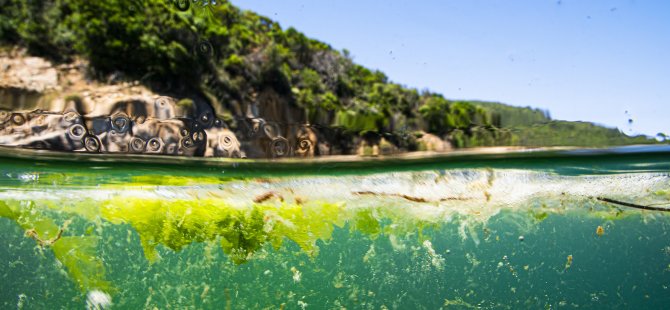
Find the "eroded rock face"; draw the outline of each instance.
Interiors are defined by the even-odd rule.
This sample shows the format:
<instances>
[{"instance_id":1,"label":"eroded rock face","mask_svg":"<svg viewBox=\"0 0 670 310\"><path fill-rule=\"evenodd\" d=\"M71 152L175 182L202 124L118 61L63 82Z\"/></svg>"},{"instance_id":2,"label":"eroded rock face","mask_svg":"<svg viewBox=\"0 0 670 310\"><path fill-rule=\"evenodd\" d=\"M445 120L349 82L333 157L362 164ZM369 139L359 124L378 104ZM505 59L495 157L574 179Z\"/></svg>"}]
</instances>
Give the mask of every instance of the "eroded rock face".
<instances>
[{"instance_id":1,"label":"eroded rock face","mask_svg":"<svg viewBox=\"0 0 670 310\"><path fill-rule=\"evenodd\" d=\"M317 155L318 135L315 129L305 125L282 124L277 121L267 121L256 112L237 117L235 130L231 129L206 102L183 100L169 96L159 95L136 83L100 84L85 78L85 63L78 63L56 67L44 59L33 57L25 57L14 51L14 55L0 55L1 76L0 81L0 145L64 151L107 153L152 154L243 158L248 156L256 158L279 158L292 156L309 157ZM274 119L289 112L277 110L269 116Z\"/></svg>"},{"instance_id":2,"label":"eroded rock face","mask_svg":"<svg viewBox=\"0 0 670 310\"><path fill-rule=\"evenodd\" d=\"M228 111L227 122L220 118L222 111L215 111L207 100L202 98L177 98L172 94L158 94L136 82L118 82L114 84L103 84L87 77L87 64L81 61L55 67L44 59L24 56L21 51L13 51L8 54L0 54L0 145L63 151L102 153L149 154L241 158L267 158L306 157L363 153L371 156L391 154L399 150L384 146L385 139L366 139L362 143L334 128L307 124L303 111L285 102L270 89L250 96L250 100L233 111ZM371 147L371 152L359 151Z\"/></svg>"},{"instance_id":3,"label":"eroded rock face","mask_svg":"<svg viewBox=\"0 0 670 310\"><path fill-rule=\"evenodd\" d=\"M116 114L110 117L93 117L83 116L73 111L62 113L38 111L24 112L14 112L0 111L0 144L10 146L67 151L91 152L96 153L126 153L180 155L198 155L204 152L205 144L205 131L194 131L190 121L185 119L179 119L161 120L153 118L131 118L124 114ZM193 140L194 135L197 139Z\"/></svg>"},{"instance_id":4,"label":"eroded rock face","mask_svg":"<svg viewBox=\"0 0 670 310\"><path fill-rule=\"evenodd\" d=\"M48 91L59 89L58 78L58 71L50 62L38 57L0 57L0 78L3 88L13 88L42 93Z\"/></svg>"},{"instance_id":5,"label":"eroded rock face","mask_svg":"<svg viewBox=\"0 0 670 310\"><path fill-rule=\"evenodd\" d=\"M224 122L216 118L215 114L206 103L189 101L180 104L176 98L156 94L136 83L124 83L112 85L97 84L85 78L85 64L77 63L67 66L55 67L43 58L25 57L15 51L10 55L0 55L0 145L77 152L154 154L196 156L245 157L235 134L229 130Z\"/></svg>"}]
</instances>

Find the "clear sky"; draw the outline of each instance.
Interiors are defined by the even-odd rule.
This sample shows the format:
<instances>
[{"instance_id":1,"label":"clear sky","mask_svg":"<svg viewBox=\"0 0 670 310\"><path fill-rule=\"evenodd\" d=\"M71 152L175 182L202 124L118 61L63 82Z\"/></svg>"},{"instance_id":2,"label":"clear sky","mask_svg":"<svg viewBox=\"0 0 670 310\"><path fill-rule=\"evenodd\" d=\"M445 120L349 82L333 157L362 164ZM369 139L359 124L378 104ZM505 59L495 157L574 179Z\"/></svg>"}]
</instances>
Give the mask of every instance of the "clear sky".
<instances>
[{"instance_id":1,"label":"clear sky","mask_svg":"<svg viewBox=\"0 0 670 310\"><path fill-rule=\"evenodd\" d=\"M589 121L620 129L629 134L655 135L659 132L670 134L670 0L488 0L424 0L232 0L233 4L269 17L285 28L292 26L308 36L330 44L335 50L348 49L357 63L386 73L392 81L411 87L439 92L451 99L477 99L548 109L554 119Z\"/></svg>"}]
</instances>

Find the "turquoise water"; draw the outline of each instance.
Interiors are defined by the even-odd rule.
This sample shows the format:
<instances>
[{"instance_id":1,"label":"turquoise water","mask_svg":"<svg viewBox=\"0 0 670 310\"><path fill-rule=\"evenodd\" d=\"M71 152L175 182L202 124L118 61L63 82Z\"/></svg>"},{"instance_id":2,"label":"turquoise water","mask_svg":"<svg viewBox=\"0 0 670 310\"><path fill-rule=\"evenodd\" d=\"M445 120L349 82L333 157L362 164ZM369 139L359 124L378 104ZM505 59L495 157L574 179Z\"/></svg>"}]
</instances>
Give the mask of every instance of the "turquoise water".
<instances>
[{"instance_id":1,"label":"turquoise water","mask_svg":"<svg viewBox=\"0 0 670 310\"><path fill-rule=\"evenodd\" d=\"M147 309L183 308L204 309L375 309L664 308L670 301L670 219L667 212L641 210L633 206L670 207L670 153L667 147L488 153L466 153L431 157L301 162L248 162L134 158L115 163L106 157L45 155L33 152L15 152L0 159L0 229L4 238L0 244L0 308L78 308Z\"/></svg>"}]
</instances>

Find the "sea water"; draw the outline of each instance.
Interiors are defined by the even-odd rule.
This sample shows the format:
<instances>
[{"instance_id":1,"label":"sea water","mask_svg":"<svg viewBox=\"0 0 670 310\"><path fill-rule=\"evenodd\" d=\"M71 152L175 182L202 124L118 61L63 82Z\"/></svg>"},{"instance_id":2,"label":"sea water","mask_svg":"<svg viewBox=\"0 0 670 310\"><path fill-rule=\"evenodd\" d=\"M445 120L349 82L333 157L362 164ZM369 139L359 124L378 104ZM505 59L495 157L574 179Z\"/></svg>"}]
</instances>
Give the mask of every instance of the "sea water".
<instances>
[{"instance_id":1,"label":"sea water","mask_svg":"<svg viewBox=\"0 0 670 310\"><path fill-rule=\"evenodd\" d=\"M184 309L373 309L664 308L670 303L670 218L663 208L670 207L670 149L662 146L593 150L561 150L478 152L409 157L299 161L238 161L148 157L113 157L84 154L57 154L3 149L0 168L0 308Z\"/></svg>"}]
</instances>

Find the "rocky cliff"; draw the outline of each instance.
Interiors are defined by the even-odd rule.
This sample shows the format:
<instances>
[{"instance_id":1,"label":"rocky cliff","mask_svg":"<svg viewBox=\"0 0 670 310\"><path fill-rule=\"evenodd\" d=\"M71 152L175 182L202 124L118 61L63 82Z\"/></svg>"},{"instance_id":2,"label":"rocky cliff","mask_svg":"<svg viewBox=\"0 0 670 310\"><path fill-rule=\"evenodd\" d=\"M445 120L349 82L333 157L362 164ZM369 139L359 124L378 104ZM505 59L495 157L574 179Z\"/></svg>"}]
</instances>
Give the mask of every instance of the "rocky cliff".
<instances>
[{"instance_id":1,"label":"rocky cliff","mask_svg":"<svg viewBox=\"0 0 670 310\"><path fill-rule=\"evenodd\" d=\"M361 137L351 137L337 129L315 126L306 122L294 111L287 111L277 104L273 106L272 93L261 94L259 99L244 107L243 116L225 120L220 118L207 101L181 98L167 94L159 94L136 82L118 82L112 77L106 82L88 78L89 65L82 60L56 66L43 58L27 56L20 48L0 54L0 145L52 150L84 152L154 154L240 158L249 157L256 158L309 157L317 155L353 154L374 155L394 153L404 151L378 135L365 135ZM450 148L447 143L431 135L425 135L425 149L442 151Z\"/></svg>"}]
</instances>

